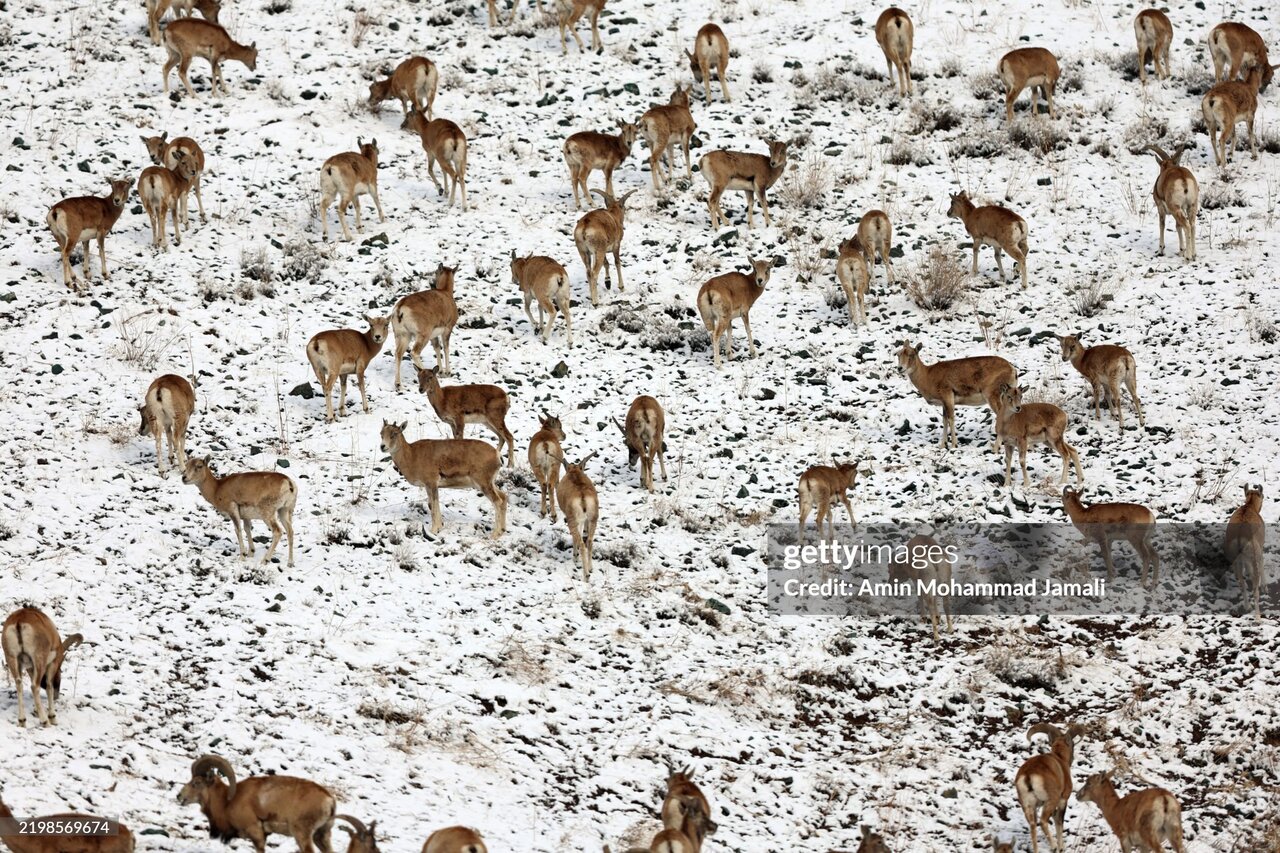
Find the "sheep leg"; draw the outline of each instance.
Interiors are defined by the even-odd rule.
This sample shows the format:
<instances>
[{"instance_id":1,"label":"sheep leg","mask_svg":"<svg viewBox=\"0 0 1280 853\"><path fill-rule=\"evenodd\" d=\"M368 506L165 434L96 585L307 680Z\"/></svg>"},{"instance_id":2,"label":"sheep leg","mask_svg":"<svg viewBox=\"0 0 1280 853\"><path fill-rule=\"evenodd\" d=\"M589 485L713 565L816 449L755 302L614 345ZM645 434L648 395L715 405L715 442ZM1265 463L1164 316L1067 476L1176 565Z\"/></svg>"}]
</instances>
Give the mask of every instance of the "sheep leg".
<instances>
[{"instance_id":1,"label":"sheep leg","mask_svg":"<svg viewBox=\"0 0 1280 853\"><path fill-rule=\"evenodd\" d=\"M244 536L248 549L248 556L252 556L255 551L255 546L252 538L251 527L251 523L249 519L242 516L241 522L244 532Z\"/></svg>"},{"instance_id":2,"label":"sheep leg","mask_svg":"<svg viewBox=\"0 0 1280 853\"><path fill-rule=\"evenodd\" d=\"M267 522L272 532L273 536L271 543L260 564L265 565L269 563L274 554L280 540L282 538L283 530L275 513L265 514L268 520Z\"/></svg>"},{"instance_id":3,"label":"sheep leg","mask_svg":"<svg viewBox=\"0 0 1280 853\"><path fill-rule=\"evenodd\" d=\"M441 514L439 504L439 493L438 486L427 486L429 505L431 516L431 534L437 534L442 526Z\"/></svg>"},{"instance_id":4,"label":"sheep leg","mask_svg":"<svg viewBox=\"0 0 1280 853\"><path fill-rule=\"evenodd\" d=\"M31 680L32 698L37 717L42 725L48 725L49 721L48 716L42 704L40 694L40 681L37 677L36 671L33 669L29 671ZM19 693L21 693L21 685L19 681Z\"/></svg>"},{"instance_id":5,"label":"sheep leg","mask_svg":"<svg viewBox=\"0 0 1280 853\"><path fill-rule=\"evenodd\" d=\"M856 518L847 494L841 496L841 500L847 511L850 525L857 525Z\"/></svg>"},{"instance_id":6,"label":"sheep leg","mask_svg":"<svg viewBox=\"0 0 1280 853\"><path fill-rule=\"evenodd\" d=\"M17 693L18 715L18 727L25 727L26 723L26 712L25 708L22 681L22 674L17 665L16 659L10 657L8 661L10 673L16 674L14 680Z\"/></svg>"},{"instance_id":7,"label":"sheep leg","mask_svg":"<svg viewBox=\"0 0 1280 853\"><path fill-rule=\"evenodd\" d=\"M364 371L357 372L357 381L361 397L362 405L362 409L364 413L369 413L369 407L367 399L365 376Z\"/></svg>"},{"instance_id":8,"label":"sheep leg","mask_svg":"<svg viewBox=\"0 0 1280 853\"><path fill-rule=\"evenodd\" d=\"M158 428L158 425L153 425L153 435L155 440L157 461L160 475L163 478L167 478L167 470L165 462L165 458L162 451L162 429Z\"/></svg>"},{"instance_id":9,"label":"sheep leg","mask_svg":"<svg viewBox=\"0 0 1280 853\"><path fill-rule=\"evenodd\" d=\"M754 344L754 340L749 321L749 315L744 312L742 316L745 331L748 339L749 351L750 356L754 358L758 355Z\"/></svg>"},{"instance_id":10,"label":"sheep leg","mask_svg":"<svg viewBox=\"0 0 1280 853\"><path fill-rule=\"evenodd\" d=\"M1119 428L1122 432L1124 428L1122 398L1120 394L1119 381L1115 376L1109 378L1108 389L1109 405L1113 410L1113 414L1118 421Z\"/></svg>"},{"instance_id":11,"label":"sheep leg","mask_svg":"<svg viewBox=\"0 0 1280 853\"><path fill-rule=\"evenodd\" d=\"M816 524L820 537L823 533L824 523L826 527L826 536L829 538L834 538L834 527L831 517L832 515L830 498L824 498L819 501L817 512Z\"/></svg>"}]
</instances>

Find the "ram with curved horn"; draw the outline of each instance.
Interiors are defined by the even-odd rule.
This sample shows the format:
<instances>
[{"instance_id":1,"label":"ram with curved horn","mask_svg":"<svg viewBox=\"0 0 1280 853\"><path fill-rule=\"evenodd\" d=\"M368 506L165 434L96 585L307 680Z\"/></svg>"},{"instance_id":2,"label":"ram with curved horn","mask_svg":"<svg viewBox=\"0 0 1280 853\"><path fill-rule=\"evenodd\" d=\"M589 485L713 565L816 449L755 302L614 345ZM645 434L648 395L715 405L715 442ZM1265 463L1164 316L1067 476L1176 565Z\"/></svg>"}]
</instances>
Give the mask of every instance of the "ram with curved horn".
<instances>
[{"instance_id":1,"label":"ram with curved horn","mask_svg":"<svg viewBox=\"0 0 1280 853\"><path fill-rule=\"evenodd\" d=\"M355 817L343 814L336 814L335 820L345 821L351 826L338 826L339 829L349 834L350 838L346 853L380 853L376 838L376 827L377 821L372 821L368 827Z\"/></svg>"},{"instance_id":2,"label":"ram with curved horn","mask_svg":"<svg viewBox=\"0 0 1280 853\"><path fill-rule=\"evenodd\" d=\"M198 804L208 820L211 837L227 843L239 838L249 839L258 853L265 853L267 835L276 834L291 836L296 842L300 853L332 853L330 834L335 818L335 798L327 789L312 781L292 776L257 776L238 780L230 762L219 756L206 753L192 764L191 778L179 792L178 801L183 805Z\"/></svg>"},{"instance_id":3,"label":"ram with curved horn","mask_svg":"<svg viewBox=\"0 0 1280 853\"><path fill-rule=\"evenodd\" d=\"M1040 733L1049 737L1051 751L1027 759L1018 770L1015 779L1015 787L1019 802L1029 823L1033 853L1039 853L1037 826L1042 829L1051 850L1060 853L1065 851L1063 829L1066 808L1072 789L1070 773L1075 744L1084 729L1072 723L1065 731L1051 724L1039 723L1028 729L1027 738L1029 743ZM1056 826L1056 841L1050 826L1051 816Z\"/></svg>"},{"instance_id":4,"label":"ram with curved horn","mask_svg":"<svg viewBox=\"0 0 1280 853\"><path fill-rule=\"evenodd\" d=\"M1159 250L1162 255L1165 248L1166 217L1173 216L1179 243L1179 252L1187 260L1195 261L1195 238L1199 199L1199 189L1197 180L1191 170L1180 165L1180 159L1187 146L1179 146L1171 156L1157 145L1147 145L1137 153L1151 152L1161 167L1154 186L1152 194L1159 216L1160 239Z\"/></svg>"},{"instance_id":5,"label":"ram with curved horn","mask_svg":"<svg viewBox=\"0 0 1280 853\"><path fill-rule=\"evenodd\" d=\"M18 726L26 726L26 716L21 678L25 672L30 677L33 702L37 716L43 725L56 724L56 702L60 694L62 665L68 651L83 642L82 634L76 633L62 640L52 621L40 610L28 607L18 609L9 615L0 629L0 645L9 673L17 691ZM41 702L41 689L45 692L48 703L47 713Z\"/></svg>"},{"instance_id":6,"label":"ram with curved horn","mask_svg":"<svg viewBox=\"0 0 1280 853\"><path fill-rule=\"evenodd\" d=\"M620 259L620 247L624 232L625 209L626 201L637 190L629 190L617 199L610 193L593 189L589 191L598 195L604 200L605 207L590 211L581 218L575 227L574 240L586 271L592 305L598 305L597 283L599 274L603 268L606 288L612 287L606 255L612 254L617 275L619 292L623 291L624 287Z\"/></svg>"},{"instance_id":7,"label":"ram with curved horn","mask_svg":"<svg viewBox=\"0 0 1280 853\"><path fill-rule=\"evenodd\" d=\"M660 403L652 396L642 395L635 398L627 412L624 424L613 418L613 422L623 434L628 451L628 465L633 468L640 462L641 483L648 491L653 492L653 467L655 456L659 463L662 479L667 480L663 437L665 426L665 413Z\"/></svg>"},{"instance_id":8,"label":"ram with curved horn","mask_svg":"<svg viewBox=\"0 0 1280 853\"><path fill-rule=\"evenodd\" d=\"M688 767L678 770L669 765L670 773L667 783L667 792L662 808L662 821L667 831L679 831L691 844L691 853L699 853L706 837L715 833L717 826L711 819L709 802L692 778L692 771Z\"/></svg>"}]
</instances>

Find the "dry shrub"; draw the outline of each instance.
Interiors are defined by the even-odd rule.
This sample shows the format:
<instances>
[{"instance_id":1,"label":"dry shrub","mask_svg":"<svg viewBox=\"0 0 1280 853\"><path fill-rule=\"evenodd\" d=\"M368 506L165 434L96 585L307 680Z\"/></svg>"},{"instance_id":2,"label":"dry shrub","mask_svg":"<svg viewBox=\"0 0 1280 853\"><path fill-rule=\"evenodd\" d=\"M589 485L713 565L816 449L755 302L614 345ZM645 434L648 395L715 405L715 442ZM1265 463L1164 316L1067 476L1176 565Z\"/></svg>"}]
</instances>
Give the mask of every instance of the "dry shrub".
<instances>
[{"instance_id":1,"label":"dry shrub","mask_svg":"<svg viewBox=\"0 0 1280 853\"><path fill-rule=\"evenodd\" d=\"M968 275L963 264L941 246L936 244L931 246L925 260L911 271L905 278L906 292L913 302L922 309L934 311L947 311L962 300L968 292Z\"/></svg>"},{"instance_id":2,"label":"dry shrub","mask_svg":"<svg viewBox=\"0 0 1280 853\"><path fill-rule=\"evenodd\" d=\"M812 150L789 170L778 192L779 197L790 209L808 209L817 207L823 203L832 185L832 170L829 160L818 150Z\"/></svg>"},{"instance_id":3,"label":"dry shrub","mask_svg":"<svg viewBox=\"0 0 1280 853\"><path fill-rule=\"evenodd\" d=\"M1065 148L1069 141L1068 137L1052 123L1038 118L1030 117L1020 117L1007 127L1010 142L1024 150L1046 153Z\"/></svg>"},{"instance_id":4,"label":"dry shrub","mask_svg":"<svg viewBox=\"0 0 1280 853\"><path fill-rule=\"evenodd\" d=\"M1105 305L1114 298L1111 288L1097 274L1089 275L1087 280L1076 284L1071 292L1072 304L1075 311L1079 316L1087 318L1092 317L1101 312Z\"/></svg>"},{"instance_id":5,"label":"dry shrub","mask_svg":"<svg viewBox=\"0 0 1280 853\"><path fill-rule=\"evenodd\" d=\"M369 14L365 9L357 10L354 16L351 31L352 47L359 48L371 28L377 23L377 19Z\"/></svg>"},{"instance_id":6,"label":"dry shrub","mask_svg":"<svg viewBox=\"0 0 1280 853\"><path fill-rule=\"evenodd\" d=\"M1132 123L1125 130L1123 140L1124 147L1132 151L1138 150L1148 145L1159 145L1165 148L1169 131L1167 119L1157 118L1147 115Z\"/></svg>"},{"instance_id":7,"label":"dry shrub","mask_svg":"<svg viewBox=\"0 0 1280 853\"><path fill-rule=\"evenodd\" d=\"M922 167L932 164L932 159L923 148L908 140L899 138L892 143L884 159L888 164L898 166L914 165L918 167Z\"/></svg>"},{"instance_id":8,"label":"dry shrub","mask_svg":"<svg viewBox=\"0 0 1280 853\"><path fill-rule=\"evenodd\" d=\"M1206 210L1224 209L1230 207L1246 207L1247 203L1239 186L1218 181L1202 187L1200 197L1200 207Z\"/></svg>"},{"instance_id":9,"label":"dry shrub","mask_svg":"<svg viewBox=\"0 0 1280 853\"><path fill-rule=\"evenodd\" d=\"M172 310L156 308L144 310L126 317L122 311L115 314L114 326L120 338L121 358L127 363L144 370L154 370L168 351L179 339L180 333L171 320Z\"/></svg>"},{"instance_id":10,"label":"dry shrub","mask_svg":"<svg viewBox=\"0 0 1280 853\"><path fill-rule=\"evenodd\" d=\"M797 280L808 282L816 281L822 275L826 265L824 255L828 247L828 239L823 235L815 231L810 231L795 223L794 219L789 214L781 223L781 229L785 235L791 255L791 263L795 268Z\"/></svg>"}]
</instances>

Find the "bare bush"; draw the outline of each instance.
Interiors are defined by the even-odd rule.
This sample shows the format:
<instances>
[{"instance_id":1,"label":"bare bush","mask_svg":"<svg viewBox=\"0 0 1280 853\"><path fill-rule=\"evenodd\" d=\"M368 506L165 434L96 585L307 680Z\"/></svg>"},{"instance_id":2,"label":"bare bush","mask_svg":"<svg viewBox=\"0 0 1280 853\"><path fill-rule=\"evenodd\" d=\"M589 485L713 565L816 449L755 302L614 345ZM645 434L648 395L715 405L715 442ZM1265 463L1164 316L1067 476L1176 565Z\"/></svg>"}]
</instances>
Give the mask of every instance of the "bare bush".
<instances>
[{"instance_id":1,"label":"bare bush","mask_svg":"<svg viewBox=\"0 0 1280 853\"><path fill-rule=\"evenodd\" d=\"M1066 93L1083 91L1085 75L1080 62L1068 62L1063 59L1063 69L1058 81L1057 90Z\"/></svg>"},{"instance_id":2,"label":"bare bush","mask_svg":"<svg viewBox=\"0 0 1280 853\"><path fill-rule=\"evenodd\" d=\"M1275 344L1280 337L1274 317L1257 309L1252 309L1247 313L1246 321L1251 342L1258 343Z\"/></svg>"},{"instance_id":3,"label":"bare bush","mask_svg":"<svg viewBox=\"0 0 1280 853\"><path fill-rule=\"evenodd\" d=\"M1211 67L1207 65L1195 64L1189 68L1184 75L1184 79L1188 94L1197 98L1201 97L1215 84L1214 73Z\"/></svg>"},{"instance_id":4,"label":"bare bush","mask_svg":"<svg viewBox=\"0 0 1280 853\"><path fill-rule=\"evenodd\" d=\"M317 283L328 264L328 258L314 245L305 239L295 239L283 245L284 263L280 273L282 279L293 281L307 281L313 284Z\"/></svg>"},{"instance_id":5,"label":"bare bush","mask_svg":"<svg viewBox=\"0 0 1280 853\"><path fill-rule=\"evenodd\" d=\"M279 78L272 78L266 82L264 89L268 97L276 103L284 105L292 102L285 88L283 81Z\"/></svg>"},{"instance_id":6,"label":"bare bush","mask_svg":"<svg viewBox=\"0 0 1280 853\"><path fill-rule=\"evenodd\" d=\"M884 157L885 162L898 166L914 165L920 167L930 165L933 161L924 148L904 138L899 138L892 143Z\"/></svg>"},{"instance_id":7,"label":"bare bush","mask_svg":"<svg viewBox=\"0 0 1280 853\"><path fill-rule=\"evenodd\" d=\"M1095 316L1114 298L1110 288L1101 278L1098 274L1092 274L1085 281L1076 283L1071 291L1072 307L1079 316L1087 318Z\"/></svg>"},{"instance_id":8,"label":"bare bush","mask_svg":"<svg viewBox=\"0 0 1280 853\"><path fill-rule=\"evenodd\" d=\"M1008 153L1008 145L1007 138L1002 138L996 134L988 134L977 133L966 135L948 147L948 153L953 160L962 157L976 159L989 159L1003 156Z\"/></svg>"},{"instance_id":9,"label":"bare bush","mask_svg":"<svg viewBox=\"0 0 1280 853\"><path fill-rule=\"evenodd\" d=\"M949 55L941 61L938 67L938 72L943 78L951 79L962 75L964 69L964 65L959 57L955 55Z\"/></svg>"},{"instance_id":10,"label":"bare bush","mask_svg":"<svg viewBox=\"0 0 1280 853\"><path fill-rule=\"evenodd\" d=\"M1002 101L1003 85L996 73L992 71L980 73L970 78L970 92L976 100L985 101L1000 98Z\"/></svg>"},{"instance_id":11,"label":"bare bush","mask_svg":"<svg viewBox=\"0 0 1280 853\"><path fill-rule=\"evenodd\" d=\"M126 363L147 371L153 370L178 339L180 334L172 323L168 311L157 308L145 310L126 317L122 312L116 312L114 326L120 338L121 356Z\"/></svg>"},{"instance_id":12,"label":"bare bush","mask_svg":"<svg viewBox=\"0 0 1280 853\"><path fill-rule=\"evenodd\" d=\"M832 169L828 158L818 151L813 150L789 169L787 175L778 191L779 198L791 209L807 209L819 206L825 199L832 186Z\"/></svg>"},{"instance_id":13,"label":"bare bush","mask_svg":"<svg viewBox=\"0 0 1280 853\"><path fill-rule=\"evenodd\" d=\"M1202 188L1200 199L1200 207L1207 210L1214 210L1232 207L1247 207L1242 191L1238 186L1222 181L1215 181Z\"/></svg>"},{"instance_id":14,"label":"bare bush","mask_svg":"<svg viewBox=\"0 0 1280 853\"><path fill-rule=\"evenodd\" d=\"M265 248L259 247L254 249L246 249L242 251L240 261L241 274L244 278L265 284L270 284L275 278L275 269Z\"/></svg>"},{"instance_id":15,"label":"bare bush","mask_svg":"<svg viewBox=\"0 0 1280 853\"><path fill-rule=\"evenodd\" d=\"M1163 118L1156 118L1150 115L1145 115L1127 126L1124 133L1124 146L1130 150L1137 150L1149 145L1158 145L1164 147L1166 138L1169 134L1169 128L1167 120Z\"/></svg>"},{"instance_id":16,"label":"bare bush","mask_svg":"<svg viewBox=\"0 0 1280 853\"><path fill-rule=\"evenodd\" d=\"M931 103L927 104L917 101L912 104L911 115L911 125L908 133L912 136L936 132L944 132L952 130L964 124L964 117L961 112L949 103Z\"/></svg>"},{"instance_id":17,"label":"bare bush","mask_svg":"<svg viewBox=\"0 0 1280 853\"><path fill-rule=\"evenodd\" d=\"M1052 123L1032 117L1020 117L1010 124L1007 131L1010 142L1024 150L1045 153L1065 149L1070 139Z\"/></svg>"},{"instance_id":18,"label":"bare bush","mask_svg":"<svg viewBox=\"0 0 1280 853\"><path fill-rule=\"evenodd\" d=\"M363 9L355 11L351 29L351 39L353 47L359 48L371 28L377 23L377 19Z\"/></svg>"},{"instance_id":19,"label":"bare bush","mask_svg":"<svg viewBox=\"0 0 1280 853\"><path fill-rule=\"evenodd\" d=\"M1107 65L1120 76L1123 81L1130 82L1139 80L1139 63L1136 50L1123 50L1107 56L1105 60Z\"/></svg>"},{"instance_id":20,"label":"bare bush","mask_svg":"<svg viewBox=\"0 0 1280 853\"><path fill-rule=\"evenodd\" d=\"M821 276L826 265L824 258L829 240L823 235L808 231L799 225L789 216L782 224L782 230L786 237L798 280L810 282L816 281Z\"/></svg>"},{"instance_id":21,"label":"bare bush","mask_svg":"<svg viewBox=\"0 0 1280 853\"><path fill-rule=\"evenodd\" d=\"M904 278L906 292L915 304L924 310L935 311L947 311L963 300L968 291L968 274L963 264L942 246L935 244L930 247L925 260L914 267Z\"/></svg>"}]
</instances>

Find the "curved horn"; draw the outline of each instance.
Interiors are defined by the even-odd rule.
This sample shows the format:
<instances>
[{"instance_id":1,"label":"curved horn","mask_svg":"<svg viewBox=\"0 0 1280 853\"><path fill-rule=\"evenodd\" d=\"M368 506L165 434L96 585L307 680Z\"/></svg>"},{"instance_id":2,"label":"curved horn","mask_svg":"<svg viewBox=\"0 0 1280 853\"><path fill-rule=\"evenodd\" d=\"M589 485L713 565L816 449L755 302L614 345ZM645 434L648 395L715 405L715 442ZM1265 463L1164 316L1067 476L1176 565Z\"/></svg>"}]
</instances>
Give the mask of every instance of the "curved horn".
<instances>
[{"instance_id":1,"label":"curved horn","mask_svg":"<svg viewBox=\"0 0 1280 853\"><path fill-rule=\"evenodd\" d=\"M1078 740L1080 736L1084 734L1086 730L1084 726L1072 723L1067 726L1066 737L1070 738L1073 743Z\"/></svg>"},{"instance_id":2,"label":"curved horn","mask_svg":"<svg viewBox=\"0 0 1280 853\"><path fill-rule=\"evenodd\" d=\"M625 204L626 200L638 190L633 189L623 194L617 201L620 206Z\"/></svg>"},{"instance_id":3,"label":"curved horn","mask_svg":"<svg viewBox=\"0 0 1280 853\"><path fill-rule=\"evenodd\" d=\"M599 451L593 451L589 454L578 463L577 462L577 467L581 468L585 466L590 460L597 456Z\"/></svg>"},{"instance_id":4,"label":"curved horn","mask_svg":"<svg viewBox=\"0 0 1280 853\"><path fill-rule=\"evenodd\" d=\"M70 649L82 644L84 640L82 635L78 633L68 636L64 641L61 648L61 654L65 655Z\"/></svg>"},{"instance_id":5,"label":"curved horn","mask_svg":"<svg viewBox=\"0 0 1280 853\"><path fill-rule=\"evenodd\" d=\"M334 820L342 820L350 823L354 830L353 834L359 837L366 837L369 831L360 820L354 817L343 814L334 814ZM341 829L351 832L347 827L338 827Z\"/></svg>"},{"instance_id":6,"label":"curved horn","mask_svg":"<svg viewBox=\"0 0 1280 853\"><path fill-rule=\"evenodd\" d=\"M626 430L624 425L617 420L616 416L610 419L619 429L625 436Z\"/></svg>"},{"instance_id":7,"label":"curved horn","mask_svg":"<svg viewBox=\"0 0 1280 853\"><path fill-rule=\"evenodd\" d=\"M1036 734L1045 734L1052 740L1061 739L1064 735L1061 729L1051 724L1045 723L1039 723L1032 726L1027 733L1027 739L1030 743Z\"/></svg>"},{"instance_id":8,"label":"curved horn","mask_svg":"<svg viewBox=\"0 0 1280 853\"><path fill-rule=\"evenodd\" d=\"M1144 152L1151 152L1162 165L1170 156L1159 146L1153 144L1149 144L1139 151Z\"/></svg>"},{"instance_id":9,"label":"curved horn","mask_svg":"<svg viewBox=\"0 0 1280 853\"><path fill-rule=\"evenodd\" d=\"M196 759L192 766L192 779L207 775L214 771L221 773L227 779L228 789L227 798L229 802L234 797L236 789L236 775L231 765L226 759L214 754L205 754Z\"/></svg>"},{"instance_id":10,"label":"curved horn","mask_svg":"<svg viewBox=\"0 0 1280 853\"><path fill-rule=\"evenodd\" d=\"M588 191L599 195L604 201L606 205L611 205L614 201L613 197L603 190L592 188Z\"/></svg>"}]
</instances>

